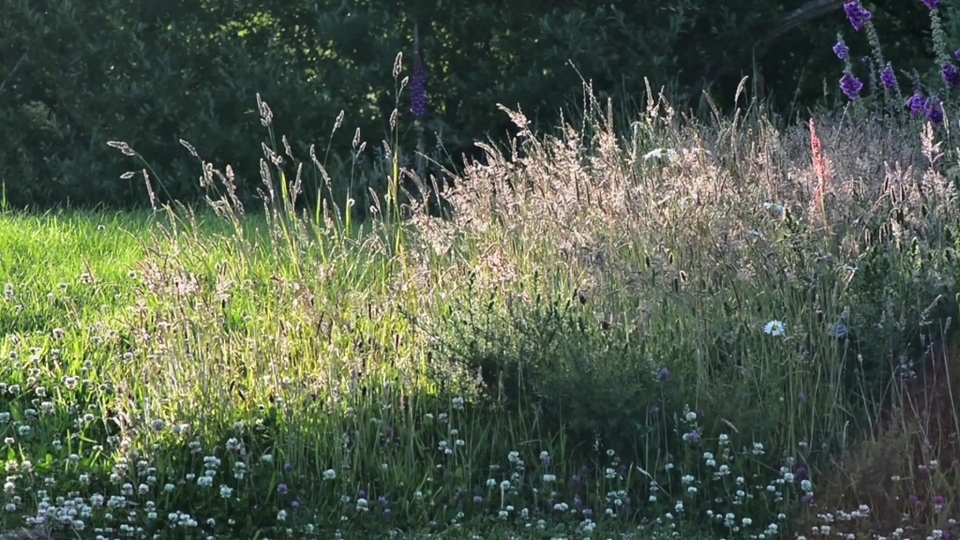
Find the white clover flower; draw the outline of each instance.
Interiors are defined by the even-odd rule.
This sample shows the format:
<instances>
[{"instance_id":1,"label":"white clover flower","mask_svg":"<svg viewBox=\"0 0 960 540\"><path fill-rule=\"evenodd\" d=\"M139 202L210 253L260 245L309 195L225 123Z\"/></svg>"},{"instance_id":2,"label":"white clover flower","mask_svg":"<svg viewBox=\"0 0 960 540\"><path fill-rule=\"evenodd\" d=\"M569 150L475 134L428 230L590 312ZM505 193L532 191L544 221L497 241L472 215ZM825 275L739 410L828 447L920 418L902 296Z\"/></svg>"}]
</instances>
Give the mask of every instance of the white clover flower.
<instances>
[{"instance_id":1,"label":"white clover flower","mask_svg":"<svg viewBox=\"0 0 960 540\"><path fill-rule=\"evenodd\" d=\"M491 478L489 478L486 482L486 484L488 488L492 488L496 486L497 483L495 479Z\"/></svg>"},{"instance_id":2,"label":"white clover flower","mask_svg":"<svg viewBox=\"0 0 960 540\"><path fill-rule=\"evenodd\" d=\"M777 320L772 320L765 324L764 332L769 335L776 337L784 335L786 329L786 325L783 321Z\"/></svg>"},{"instance_id":3,"label":"white clover flower","mask_svg":"<svg viewBox=\"0 0 960 540\"><path fill-rule=\"evenodd\" d=\"M556 481L556 476L552 474L544 474L543 477L543 482L546 483L551 483Z\"/></svg>"},{"instance_id":4,"label":"white clover flower","mask_svg":"<svg viewBox=\"0 0 960 540\"><path fill-rule=\"evenodd\" d=\"M453 409L458 410L462 410L464 407L464 399L465 398L457 396L459 397L454 397L452 400L452 405Z\"/></svg>"},{"instance_id":5,"label":"white clover flower","mask_svg":"<svg viewBox=\"0 0 960 540\"><path fill-rule=\"evenodd\" d=\"M504 480L500 483L500 487L501 491L505 491L510 489L511 485L510 481L506 480Z\"/></svg>"},{"instance_id":6,"label":"white clover flower","mask_svg":"<svg viewBox=\"0 0 960 540\"><path fill-rule=\"evenodd\" d=\"M688 422L692 422L696 421L697 417L696 413L692 411L686 413L685 417Z\"/></svg>"},{"instance_id":7,"label":"white clover flower","mask_svg":"<svg viewBox=\"0 0 960 540\"><path fill-rule=\"evenodd\" d=\"M232 494L233 489L230 487L225 485L221 485L220 490L220 496L225 499L230 497Z\"/></svg>"},{"instance_id":8,"label":"white clover flower","mask_svg":"<svg viewBox=\"0 0 960 540\"><path fill-rule=\"evenodd\" d=\"M323 479L328 481L336 479L336 472L332 469L328 469L323 472Z\"/></svg>"}]
</instances>

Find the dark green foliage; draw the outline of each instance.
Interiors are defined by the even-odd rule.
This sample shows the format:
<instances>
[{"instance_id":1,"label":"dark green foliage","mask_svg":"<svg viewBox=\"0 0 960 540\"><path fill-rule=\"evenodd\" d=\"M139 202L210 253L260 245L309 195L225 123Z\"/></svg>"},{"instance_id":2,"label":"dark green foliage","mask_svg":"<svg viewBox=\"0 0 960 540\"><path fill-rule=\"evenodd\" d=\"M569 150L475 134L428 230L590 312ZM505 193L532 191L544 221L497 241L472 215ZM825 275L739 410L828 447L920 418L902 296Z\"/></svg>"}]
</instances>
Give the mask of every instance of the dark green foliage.
<instances>
[{"instance_id":1,"label":"dark green foliage","mask_svg":"<svg viewBox=\"0 0 960 540\"><path fill-rule=\"evenodd\" d=\"M720 5L710 0L593 3L583 0L516 2L381 1L177 1L115 0L100 4L3 0L0 28L0 176L12 205L92 204L127 205L148 201L141 175L121 181L120 174L145 165L106 146L109 140L127 141L157 172L152 185L159 198L193 200L200 196L200 166L177 142L190 141L204 158L237 171L240 194L249 204L260 182L258 162L262 138L255 96L260 93L273 110L275 149L285 134L299 159L306 158L310 143L330 170L338 199L350 185L362 210L367 190L384 188L383 167L368 167L383 157L383 141L393 144L389 115L399 103L398 130L404 165L411 165L417 142L406 91L399 97L391 73L396 53L405 52L403 78L409 74L413 36L419 37L428 74L428 110L423 127L423 148L446 166L455 165L462 153L473 153L473 140L499 139L513 127L495 104L519 107L544 131L559 125L559 108L574 112L582 80L590 81L600 101L609 96L643 105L645 76L654 85L694 101L706 81L726 105L741 74L752 74L751 60L762 59L768 86L790 97L799 83L803 101L816 101L824 76L832 83L840 69L829 60L833 35L845 25L841 8L816 23L811 20L758 49L755 45L787 13L803 4L758 0ZM921 4L875 10L892 59L926 49L916 35L927 23ZM364 173L349 181L353 134L358 127L367 146L359 160ZM304 178L305 195L315 196L318 178ZM337 134L330 134L340 110L346 117Z\"/></svg>"}]
</instances>

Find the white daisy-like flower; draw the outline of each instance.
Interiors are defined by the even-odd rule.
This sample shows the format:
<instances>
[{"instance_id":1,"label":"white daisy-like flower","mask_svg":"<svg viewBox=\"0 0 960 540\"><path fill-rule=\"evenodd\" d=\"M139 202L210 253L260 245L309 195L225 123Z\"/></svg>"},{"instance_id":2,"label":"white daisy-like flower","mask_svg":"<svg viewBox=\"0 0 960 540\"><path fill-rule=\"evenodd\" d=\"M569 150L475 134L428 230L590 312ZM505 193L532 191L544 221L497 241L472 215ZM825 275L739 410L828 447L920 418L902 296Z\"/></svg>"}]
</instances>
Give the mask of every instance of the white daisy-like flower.
<instances>
[{"instance_id":1,"label":"white daisy-like flower","mask_svg":"<svg viewBox=\"0 0 960 540\"><path fill-rule=\"evenodd\" d=\"M776 337L784 334L786 329L786 325L783 321L777 320L772 320L765 324L764 332L769 335Z\"/></svg>"}]
</instances>

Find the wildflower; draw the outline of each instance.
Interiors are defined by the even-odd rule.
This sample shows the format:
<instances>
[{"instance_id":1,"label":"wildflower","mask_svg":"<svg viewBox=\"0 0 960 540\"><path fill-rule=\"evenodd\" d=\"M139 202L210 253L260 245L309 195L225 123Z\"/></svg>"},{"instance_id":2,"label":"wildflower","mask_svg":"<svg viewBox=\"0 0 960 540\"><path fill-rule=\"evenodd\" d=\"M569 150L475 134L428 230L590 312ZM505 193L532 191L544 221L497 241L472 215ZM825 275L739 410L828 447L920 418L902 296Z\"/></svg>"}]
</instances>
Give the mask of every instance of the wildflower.
<instances>
[{"instance_id":1,"label":"wildflower","mask_svg":"<svg viewBox=\"0 0 960 540\"><path fill-rule=\"evenodd\" d=\"M855 30L859 31L863 29L864 24L872 18L872 14L862 6L858 0L854 0L844 4L844 10L847 18Z\"/></svg>"},{"instance_id":2,"label":"wildflower","mask_svg":"<svg viewBox=\"0 0 960 540\"><path fill-rule=\"evenodd\" d=\"M281 483L277 488L278 493L282 494L286 494L288 491L288 487L285 483Z\"/></svg>"},{"instance_id":3,"label":"wildflower","mask_svg":"<svg viewBox=\"0 0 960 540\"><path fill-rule=\"evenodd\" d=\"M764 332L769 335L776 337L783 335L785 332L786 327L785 323L779 320L771 320L766 324L764 328Z\"/></svg>"},{"instance_id":4,"label":"wildflower","mask_svg":"<svg viewBox=\"0 0 960 540\"><path fill-rule=\"evenodd\" d=\"M942 66L941 73L944 83L950 87L956 88L956 87L960 86L960 71L949 62L945 62Z\"/></svg>"},{"instance_id":5,"label":"wildflower","mask_svg":"<svg viewBox=\"0 0 960 540\"><path fill-rule=\"evenodd\" d=\"M840 40L833 46L833 51L839 59L844 60L848 58L849 54L849 49L844 42Z\"/></svg>"},{"instance_id":6,"label":"wildflower","mask_svg":"<svg viewBox=\"0 0 960 540\"><path fill-rule=\"evenodd\" d=\"M936 124L942 123L943 119L943 111L942 104L938 98L931 96L924 101L923 107L923 111L926 117L932 122Z\"/></svg>"},{"instance_id":7,"label":"wildflower","mask_svg":"<svg viewBox=\"0 0 960 540\"><path fill-rule=\"evenodd\" d=\"M411 111L415 117L422 118L426 113L427 102L426 97L426 91L427 75L423 64L421 51L418 43L414 45L413 62L413 73L411 81Z\"/></svg>"},{"instance_id":8,"label":"wildflower","mask_svg":"<svg viewBox=\"0 0 960 540\"><path fill-rule=\"evenodd\" d=\"M911 116L919 116L923 112L924 102L924 97L918 88L911 97L906 100L905 105L909 110Z\"/></svg>"},{"instance_id":9,"label":"wildflower","mask_svg":"<svg viewBox=\"0 0 960 540\"><path fill-rule=\"evenodd\" d=\"M667 367L663 367L660 371L658 377L659 381L667 381L670 377L670 371Z\"/></svg>"},{"instance_id":10,"label":"wildflower","mask_svg":"<svg viewBox=\"0 0 960 540\"><path fill-rule=\"evenodd\" d=\"M483 497L478 495L473 498L474 505L475 504L481 504L483 501Z\"/></svg>"},{"instance_id":11,"label":"wildflower","mask_svg":"<svg viewBox=\"0 0 960 540\"><path fill-rule=\"evenodd\" d=\"M864 84L849 72L845 72L843 76L840 80L840 87L842 91L851 101L857 99L860 91Z\"/></svg>"},{"instance_id":12,"label":"wildflower","mask_svg":"<svg viewBox=\"0 0 960 540\"><path fill-rule=\"evenodd\" d=\"M934 508L937 512L941 511L946 505L946 498L942 495L938 495L933 498L933 502Z\"/></svg>"},{"instance_id":13,"label":"wildflower","mask_svg":"<svg viewBox=\"0 0 960 540\"><path fill-rule=\"evenodd\" d=\"M888 63L881 72L880 77L881 81L885 88L889 89L893 89L896 85L897 81L894 72L890 63Z\"/></svg>"},{"instance_id":14,"label":"wildflower","mask_svg":"<svg viewBox=\"0 0 960 540\"><path fill-rule=\"evenodd\" d=\"M700 437L698 431L692 431L688 433L685 433L682 437L684 441L689 442L694 444L700 441Z\"/></svg>"},{"instance_id":15,"label":"wildflower","mask_svg":"<svg viewBox=\"0 0 960 540\"><path fill-rule=\"evenodd\" d=\"M924 4L927 7L931 10L935 10L938 6L939 0L921 0Z\"/></svg>"}]
</instances>

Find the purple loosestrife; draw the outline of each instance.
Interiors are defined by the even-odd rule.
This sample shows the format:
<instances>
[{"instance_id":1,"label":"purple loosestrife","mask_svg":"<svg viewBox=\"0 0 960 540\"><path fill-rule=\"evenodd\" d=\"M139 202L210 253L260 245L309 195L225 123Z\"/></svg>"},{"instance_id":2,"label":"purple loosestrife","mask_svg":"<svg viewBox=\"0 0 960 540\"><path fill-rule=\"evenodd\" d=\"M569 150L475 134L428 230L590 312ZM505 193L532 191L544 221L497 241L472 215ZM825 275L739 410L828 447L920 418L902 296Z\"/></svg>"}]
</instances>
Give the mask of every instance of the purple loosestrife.
<instances>
[{"instance_id":1,"label":"purple loosestrife","mask_svg":"<svg viewBox=\"0 0 960 540\"><path fill-rule=\"evenodd\" d=\"M411 80L411 111L414 116L421 119L426 113L427 102L426 97L426 89L427 75L423 64L421 50L419 44L415 44L413 55L413 72Z\"/></svg>"},{"instance_id":2,"label":"purple loosestrife","mask_svg":"<svg viewBox=\"0 0 960 540\"><path fill-rule=\"evenodd\" d=\"M844 60L848 58L849 54L849 49L843 41L839 41L833 46L833 51L839 59Z\"/></svg>"},{"instance_id":3,"label":"purple loosestrife","mask_svg":"<svg viewBox=\"0 0 960 540\"><path fill-rule=\"evenodd\" d=\"M858 0L854 0L844 4L844 10L847 18L855 30L859 31L863 29L865 23L872 19L872 14L862 6Z\"/></svg>"},{"instance_id":4,"label":"purple loosestrife","mask_svg":"<svg viewBox=\"0 0 960 540\"><path fill-rule=\"evenodd\" d=\"M849 72L846 72L840 80L840 87L842 91L851 101L856 100L864 84Z\"/></svg>"},{"instance_id":5,"label":"purple loosestrife","mask_svg":"<svg viewBox=\"0 0 960 540\"><path fill-rule=\"evenodd\" d=\"M895 74L889 62L881 71L880 78L882 83L885 88L890 89L894 89L897 83Z\"/></svg>"}]
</instances>

